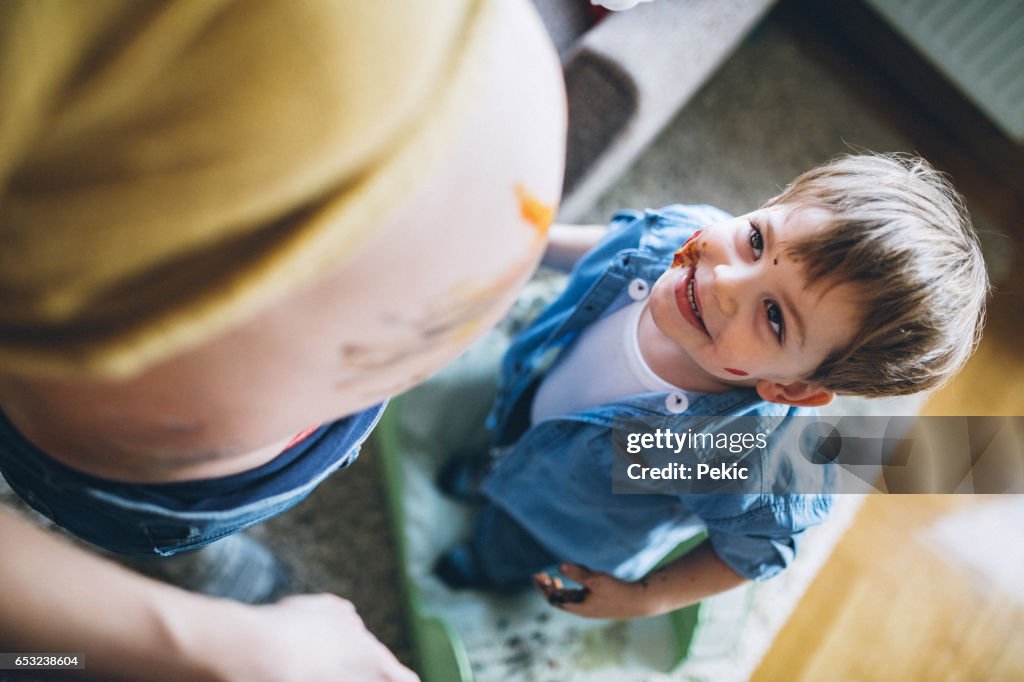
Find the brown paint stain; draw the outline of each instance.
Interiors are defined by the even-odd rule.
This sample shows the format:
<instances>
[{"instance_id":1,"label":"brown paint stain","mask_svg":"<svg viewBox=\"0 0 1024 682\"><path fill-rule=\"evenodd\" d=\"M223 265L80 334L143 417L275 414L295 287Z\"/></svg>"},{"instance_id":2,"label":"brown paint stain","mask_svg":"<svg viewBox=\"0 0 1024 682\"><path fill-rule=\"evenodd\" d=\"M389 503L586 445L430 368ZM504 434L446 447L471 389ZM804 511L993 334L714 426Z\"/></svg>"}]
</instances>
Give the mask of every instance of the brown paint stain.
<instances>
[{"instance_id":1,"label":"brown paint stain","mask_svg":"<svg viewBox=\"0 0 1024 682\"><path fill-rule=\"evenodd\" d=\"M706 242L702 242L698 243L697 239L703 230L698 230L675 252L673 257L672 268L689 267L695 265L700 257L702 249L706 246Z\"/></svg>"},{"instance_id":2,"label":"brown paint stain","mask_svg":"<svg viewBox=\"0 0 1024 682\"><path fill-rule=\"evenodd\" d=\"M515 188L520 210L521 217L535 227L540 236L546 236L548 230L554 219L555 213L555 207L541 201L518 183Z\"/></svg>"}]
</instances>

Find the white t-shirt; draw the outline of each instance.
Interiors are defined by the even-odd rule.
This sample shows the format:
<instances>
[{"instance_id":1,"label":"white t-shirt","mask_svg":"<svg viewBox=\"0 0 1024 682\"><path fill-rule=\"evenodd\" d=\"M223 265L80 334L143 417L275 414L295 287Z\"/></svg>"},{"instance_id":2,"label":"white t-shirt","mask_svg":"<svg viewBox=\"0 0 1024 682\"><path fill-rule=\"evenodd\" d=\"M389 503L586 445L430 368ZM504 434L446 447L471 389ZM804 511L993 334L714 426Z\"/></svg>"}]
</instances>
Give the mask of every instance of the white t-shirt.
<instances>
[{"instance_id":1,"label":"white t-shirt","mask_svg":"<svg viewBox=\"0 0 1024 682\"><path fill-rule=\"evenodd\" d=\"M547 418L574 413L643 393L680 390L653 372L642 357L637 338L639 322L647 301L638 301L602 318L588 327L574 345L547 374L537 391L531 409L531 422L536 423Z\"/></svg>"}]
</instances>

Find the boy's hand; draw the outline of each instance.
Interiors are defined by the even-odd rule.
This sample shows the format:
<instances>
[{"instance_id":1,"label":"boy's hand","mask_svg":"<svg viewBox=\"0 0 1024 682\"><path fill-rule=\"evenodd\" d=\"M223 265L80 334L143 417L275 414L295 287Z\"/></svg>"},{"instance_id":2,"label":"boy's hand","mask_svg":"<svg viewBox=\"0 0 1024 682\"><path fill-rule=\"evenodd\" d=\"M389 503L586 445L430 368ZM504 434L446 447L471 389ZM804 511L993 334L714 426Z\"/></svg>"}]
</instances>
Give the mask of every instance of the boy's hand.
<instances>
[{"instance_id":1,"label":"boy's hand","mask_svg":"<svg viewBox=\"0 0 1024 682\"><path fill-rule=\"evenodd\" d=\"M597 572L575 564L565 563L559 567L565 576L581 585L583 589L566 589L559 579L540 573L534 576L534 584L553 606L583 617L598 618L617 618L646 617L665 613L698 602L707 597L734 588L748 581L745 577L737 573L717 556L710 543L705 541L688 553L651 573L637 582L626 582L604 573Z\"/></svg>"},{"instance_id":2,"label":"boy's hand","mask_svg":"<svg viewBox=\"0 0 1024 682\"><path fill-rule=\"evenodd\" d=\"M648 615L644 604L642 583L631 583L620 580L608 574L595 571L573 564L565 563L560 566L561 572L567 577L583 586L582 589L565 588L561 580L540 572L534 576L534 584L551 605L579 616L590 618L628 618Z\"/></svg>"}]
</instances>

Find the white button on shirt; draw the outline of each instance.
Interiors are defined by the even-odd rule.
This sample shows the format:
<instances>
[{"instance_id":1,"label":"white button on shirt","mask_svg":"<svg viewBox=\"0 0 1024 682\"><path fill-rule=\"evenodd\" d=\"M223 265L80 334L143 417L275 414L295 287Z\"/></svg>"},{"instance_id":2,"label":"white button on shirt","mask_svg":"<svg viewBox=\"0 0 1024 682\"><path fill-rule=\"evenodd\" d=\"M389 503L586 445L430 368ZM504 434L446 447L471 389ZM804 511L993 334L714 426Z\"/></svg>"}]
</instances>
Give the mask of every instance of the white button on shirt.
<instances>
[{"instance_id":1,"label":"white button on shirt","mask_svg":"<svg viewBox=\"0 0 1024 682\"><path fill-rule=\"evenodd\" d=\"M687 397L683 392L676 391L669 394L666 398L665 404L668 411L673 414L680 414L686 411L689 406L689 401Z\"/></svg>"},{"instance_id":2,"label":"white button on shirt","mask_svg":"<svg viewBox=\"0 0 1024 682\"><path fill-rule=\"evenodd\" d=\"M636 278L631 281L628 288L628 294L633 301L643 301L649 296L650 287L646 280L640 278Z\"/></svg>"}]
</instances>

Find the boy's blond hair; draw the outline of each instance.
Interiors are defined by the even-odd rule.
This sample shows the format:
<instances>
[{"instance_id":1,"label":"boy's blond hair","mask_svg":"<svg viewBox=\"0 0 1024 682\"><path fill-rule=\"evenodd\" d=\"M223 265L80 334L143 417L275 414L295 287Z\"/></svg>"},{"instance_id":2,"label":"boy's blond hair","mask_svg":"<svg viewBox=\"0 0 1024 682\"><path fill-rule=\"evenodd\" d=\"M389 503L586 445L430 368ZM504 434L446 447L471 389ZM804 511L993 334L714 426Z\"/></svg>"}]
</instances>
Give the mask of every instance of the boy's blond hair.
<instances>
[{"instance_id":1,"label":"boy's blond hair","mask_svg":"<svg viewBox=\"0 0 1024 682\"><path fill-rule=\"evenodd\" d=\"M955 375L967 360L980 339L989 284L981 249L963 202L948 180L921 158L900 154L843 156L802 174L769 203L823 208L833 215L827 227L813 236L787 246L787 251L802 262L809 282L850 283L857 289L862 316L860 330L847 346L834 350L808 379L838 393L874 397L909 394L936 387Z\"/></svg>"}]
</instances>

